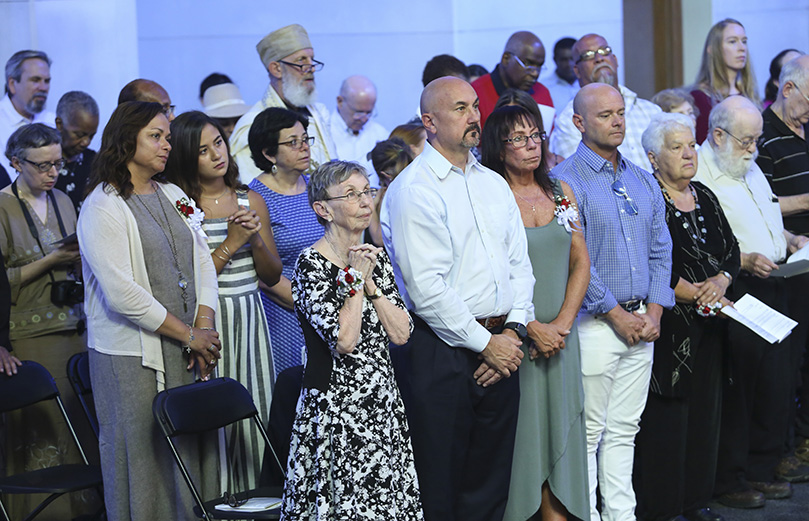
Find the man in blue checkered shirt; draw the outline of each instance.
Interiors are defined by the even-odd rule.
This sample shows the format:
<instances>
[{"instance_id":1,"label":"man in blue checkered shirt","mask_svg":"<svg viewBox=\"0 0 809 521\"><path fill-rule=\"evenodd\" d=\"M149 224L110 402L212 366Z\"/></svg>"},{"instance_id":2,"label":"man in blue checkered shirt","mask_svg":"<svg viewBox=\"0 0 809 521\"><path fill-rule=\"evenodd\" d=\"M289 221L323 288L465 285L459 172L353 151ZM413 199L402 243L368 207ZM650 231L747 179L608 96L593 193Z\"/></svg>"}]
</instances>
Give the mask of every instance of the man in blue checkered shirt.
<instances>
[{"instance_id":1,"label":"man in blue checkered shirt","mask_svg":"<svg viewBox=\"0 0 809 521\"><path fill-rule=\"evenodd\" d=\"M594 83L583 87L575 97L573 122L583 136L576 152L553 170L552 174L568 183L575 192L592 265L590 282L579 318L579 331L585 401L585 419L587 434L591 521L601 519L596 507L595 485L600 485L603 516L611 520L634 519L635 497L631 483L635 437L648 392L653 356L653 343L659 336L661 311L674 305L674 293L671 287L671 239L665 220L664 202L654 177L620 155L618 148L625 136L624 100L617 90L606 84Z\"/></svg>"}]
</instances>

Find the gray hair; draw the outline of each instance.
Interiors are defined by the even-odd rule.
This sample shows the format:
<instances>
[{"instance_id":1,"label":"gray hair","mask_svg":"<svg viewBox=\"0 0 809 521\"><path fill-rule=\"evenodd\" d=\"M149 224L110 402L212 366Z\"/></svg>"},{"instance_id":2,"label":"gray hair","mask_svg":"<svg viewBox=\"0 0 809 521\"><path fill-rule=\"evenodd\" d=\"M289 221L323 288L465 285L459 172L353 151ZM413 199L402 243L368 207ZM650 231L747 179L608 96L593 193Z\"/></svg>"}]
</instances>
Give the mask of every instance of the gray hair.
<instances>
[{"instance_id":1,"label":"gray hair","mask_svg":"<svg viewBox=\"0 0 809 521\"><path fill-rule=\"evenodd\" d=\"M329 187L342 183L349 179L354 172L358 172L367 178L368 174L363 166L356 162L350 161L332 160L318 167L316 171L311 175L307 189L309 203L312 207L315 202L327 199L329 195L327 191ZM320 224L325 226L327 222L318 215L317 219Z\"/></svg>"},{"instance_id":2,"label":"gray hair","mask_svg":"<svg viewBox=\"0 0 809 521\"><path fill-rule=\"evenodd\" d=\"M804 65L806 61L796 58L791 60L783 65L779 77L779 94L786 82L790 82L794 85L798 86L799 89L809 86L809 69Z\"/></svg>"},{"instance_id":3,"label":"gray hair","mask_svg":"<svg viewBox=\"0 0 809 521\"><path fill-rule=\"evenodd\" d=\"M34 123L18 128L9 138L5 150L5 154L10 162L14 156L20 159L26 159L26 150L39 148L55 144L61 144L61 136L57 130L41 123Z\"/></svg>"},{"instance_id":4,"label":"gray hair","mask_svg":"<svg viewBox=\"0 0 809 521\"><path fill-rule=\"evenodd\" d=\"M680 88L664 89L656 94L650 100L661 108L665 112L671 112L675 108L686 102L691 105L695 112L698 112L694 98L687 90Z\"/></svg>"},{"instance_id":5,"label":"gray hair","mask_svg":"<svg viewBox=\"0 0 809 521\"><path fill-rule=\"evenodd\" d=\"M644 132L641 140L644 150L647 154L651 152L658 156L665 145L666 137L672 132L683 129L687 129L691 131L693 136L695 132L695 125L693 119L688 116L678 113L668 113L664 112L654 116Z\"/></svg>"},{"instance_id":6,"label":"gray hair","mask_svg":"<svg viewBox=\"0 0 809 521\"><path fill-rule=\"evenodd\" d=\"M708 135L713 144L713 133L715 129L719 128L724 130L730 128L731 124L734 120L733 115L733 108L726 103L719 103L711 110L709 118L709 126Z\"/></svg>"},{"instance_id":7,"label":"gray hair","mask_svg":"<svg viewBox=\"0 0 809 521\"><path fill-rule=\"evenodd\" d=\"M82 111L94 117L98 118L99 114L98 106L95 100L87 93L80 91L71 91L64 94L60 99L56 108L56 115L65 122L65 120L72 121L72 119L78 112Z\"/></svg>"},{"instance_id":8,"label":"gray hair","mask_svg":"<svg viewBox=\"0 0 809 521\"><path fill-rule=\"evenodd\" d=\"M21 81L22 73L22 65L26 60L33 59L39 59L45 61L50 67L51 61L47 55L47 54L41 51L29 50L23 50L13 54L6 63L5 70L5 93L8 93L8 83L9 79L13 79L18 82Z\"/></svg>"}]
</instances>

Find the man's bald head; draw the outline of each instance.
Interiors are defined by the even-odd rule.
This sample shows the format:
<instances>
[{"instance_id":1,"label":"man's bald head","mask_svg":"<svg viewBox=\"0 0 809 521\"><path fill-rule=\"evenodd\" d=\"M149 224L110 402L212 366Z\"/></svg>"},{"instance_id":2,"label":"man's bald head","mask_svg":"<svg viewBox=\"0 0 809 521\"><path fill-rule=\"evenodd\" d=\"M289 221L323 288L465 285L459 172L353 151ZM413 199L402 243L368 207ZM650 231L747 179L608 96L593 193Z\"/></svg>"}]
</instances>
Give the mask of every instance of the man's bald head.
<instances>
[{"instance_id":1,"label":"man's bald head","mask_svg":"<svg viewBox=\"0 0 809 521\"><path fill-rule=\"evenodd\" d=\"M421 103L422 120L430 142L444 153L459 157L478 144L480 139L480 117L477 94L468 82L454 77L442 77L430 82L422 92Z\"/></svg>"},{"instance_id":2,"label":"man's bald head","mask_svg":"<svg viewBox=\"0 0 809 521\"><path fill-rule=\"evenodd\" d=\"M373 113L377 97L376 87L371 80L364 76L358 75L347 77L342 83L337 101L338 112L348 127L348 128L357 133L361 130Z\"/></svg>"},{"instance_id":3,"label":"man's bald head","mask_svg":"<svg viewBox=\"0 0 809 521\"><path fill-rule=\"evenodd\" d=\"M505 47L504 52L509 52L515 54L519 54L526 47L542 46L543 45L540 39L534 34L528 31L518 31L511 35L507 41Z\"/></svg>"},{"instance_id":4,"label":"man's bald head","mask_svg":"<svg viewBox=\"0 0 809 521\"><path fill-rule=\"evenodd\" d=\"M593 83L606 83L618 89L618 79L617 74L618 66L617 59L603 36L592 33L580 38L573 46L572 58L574 62L574 70L581 86Z\"/></svg>"},{"instance_id":5,"label":"man's bald head","mask_svg":"<svg viewBox=\"0 0 809 521\"><path fill-rule=\"evenodd\" d=\"M735 95L724 99L712 109L709 118L709 136L713 144L720 144L726 140L725 136L729 133L742 141L760 137L763 125L763 119L760 111L752 101L742 95Z\"/></svg>"},{"instance_id":6,"label":"man's bald head","mask_svg":"<svg viewBox=\"0 0 809 521\"><path fill-rule=\"evenodd\" d=\"M144 79L137 79L130 82L121 90L118 100L118 104L130 101L155 102L161 104L166 114L170 121L174 119L173 108L170 97L165 89L160 85L152 80Z\"/></svg>"},{"instance_id":7,"label":"man's bald head","mask_svg":"<svg viewBox=\"0 0 809 521\"><path fill-rule=\"evenodd\" d=\"M575 125L582 134L582 139L586 145L595 151L614 151L623 141L625 133L625 106L623 98L619 91L609 85L601 83L591 83L581 88L574 98L574 112L573 121Z\"/></svg>"},{"instance_id":8,"label":"man's bald head","mask_svg":"<svg viewBox=\"0 0 809 521\"><path fill-rule=\"evenodd\" d=\"M534 34L528 31L518 31L510 36L507 42L500 62L499 71L500 78L507 87L525 91L529 91L537 81L540 70L544 64L546 57L546 51L540 39Z\"/></svg>"}]
</instances>

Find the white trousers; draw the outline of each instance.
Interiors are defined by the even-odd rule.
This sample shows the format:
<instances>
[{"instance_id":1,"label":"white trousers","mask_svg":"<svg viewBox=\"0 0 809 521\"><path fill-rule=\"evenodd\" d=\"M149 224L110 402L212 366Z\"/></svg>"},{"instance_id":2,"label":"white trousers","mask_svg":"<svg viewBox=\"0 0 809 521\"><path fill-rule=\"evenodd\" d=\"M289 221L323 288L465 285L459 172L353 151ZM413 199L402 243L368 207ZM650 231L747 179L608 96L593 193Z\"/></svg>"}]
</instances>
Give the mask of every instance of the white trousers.
<instances>
[{"instance_id":1,"label":"white trousers","mask_svg":"<svg viewBox=\"0 0 809 521\"><path fill-rule=\"evenodd\" d=\"M585 399L584 408L587 439L591 521L622 521L634 521L636 501L632 481L635 436L639 430L640 417L645 407L650 380L653 357L653 343L642 341L631 348L615 331L606 319L589 315L580 315L578 328ZM602 515L596 510L596 488L599 484L602 503Z\"/></svg>"}]
</instances>

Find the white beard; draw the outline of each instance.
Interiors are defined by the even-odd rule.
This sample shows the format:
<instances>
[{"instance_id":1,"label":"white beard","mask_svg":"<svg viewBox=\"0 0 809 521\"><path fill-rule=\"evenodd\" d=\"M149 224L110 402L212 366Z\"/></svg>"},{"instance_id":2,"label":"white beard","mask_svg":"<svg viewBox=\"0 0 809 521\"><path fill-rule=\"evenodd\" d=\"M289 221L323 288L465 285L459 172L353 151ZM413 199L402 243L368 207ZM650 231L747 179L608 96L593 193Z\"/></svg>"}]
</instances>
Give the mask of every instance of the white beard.
<instances>
[{"instance_id":1,"label":"white beard","mask_svg":"<svg viewBox=\"0 0 809 521\"><path fill-rule=\"evenodd\" d=\"M317 98L317 92L313 82L311 88L304 82L296 72L289 71L283 67L282 72L283 98L289 103L297 107L305 107L314 103Z\"/></svg>"},{"instance_id":2,"label":"white beard","mask_svg":"<svg viewBox=\"0 0 809 521\"><path fill-rule=\"evenodd\" d=\"M753 162L758 156L758 150L748 157L745 157L746 151L741 155L736 151L734 145L729 138L722 146L714 147L717 165L721 172L735 179L742 179L749 172Z\"/></svg>"},{"instance_id":3,"label":"white beard","mask_svg":"<svg viewBox=\"0 0 809 521\"><path fill-rule=\"evenodd\" d=\"M610 85L617 89L617 78L615 72L609 64L603 63L598 69L594 70L591 76L592 80L597 83L602 83Z\"/></svg>"}]
</instances>

